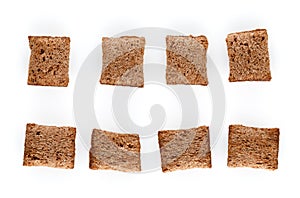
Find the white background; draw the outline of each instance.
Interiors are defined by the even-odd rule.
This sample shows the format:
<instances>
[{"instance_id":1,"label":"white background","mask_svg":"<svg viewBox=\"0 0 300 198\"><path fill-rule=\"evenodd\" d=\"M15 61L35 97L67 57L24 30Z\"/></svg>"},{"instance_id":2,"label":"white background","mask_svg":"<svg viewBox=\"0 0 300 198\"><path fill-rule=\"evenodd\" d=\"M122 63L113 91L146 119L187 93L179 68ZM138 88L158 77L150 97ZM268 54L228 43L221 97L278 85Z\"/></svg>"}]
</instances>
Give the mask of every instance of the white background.
<instances>
[{"instance_id":1,"label":"white background","mask_svg":"<svg viewBox=\"0 0 300 198\"><path fill-rule=\"evenodd\" d=\"M300 71L299 62L300 29L298 20L300 16L296 2L284 1L244 1L178 1L113 1L93 2L85 1L81 3L54 1L9 1L0 3L0 51L0 78L1 94L0 113L1 117L0 144L1 159L0 168L0 197L16 196L29 197L60 197L64 196L129 197L190 197L225 196L238 197L285 196L290 193L299 198L298 181L300 175L299 170L299 110L299 75ZM189 34L205 34L209 41L209 54L220 71L225 88L227 102L225 119L221 137L212 151L213 168L181 171L165 174L158 171L145 174L132 174L110 171L93 171L88 169L88 152L77 137L75 166L73 170L54 169L41 167L22 167L26 122L33 122L41 124L75 126L72 103L75 78L80 67L87 56L99 43L102 36L110 36L129 29L149 26L170 28ZM245 168L233 169L226 167L228 125L235 123L264 127L280 127L279 169L275 171L258 170ZM272 81L268 83L229 83L227 79L229 70L225 40L227 33L264 27L268 30L272 77ZM26 86L29 56L28 35L65 35L71 37L70 76L69 88L59 88Z\"/></svg>"}]
</instances>

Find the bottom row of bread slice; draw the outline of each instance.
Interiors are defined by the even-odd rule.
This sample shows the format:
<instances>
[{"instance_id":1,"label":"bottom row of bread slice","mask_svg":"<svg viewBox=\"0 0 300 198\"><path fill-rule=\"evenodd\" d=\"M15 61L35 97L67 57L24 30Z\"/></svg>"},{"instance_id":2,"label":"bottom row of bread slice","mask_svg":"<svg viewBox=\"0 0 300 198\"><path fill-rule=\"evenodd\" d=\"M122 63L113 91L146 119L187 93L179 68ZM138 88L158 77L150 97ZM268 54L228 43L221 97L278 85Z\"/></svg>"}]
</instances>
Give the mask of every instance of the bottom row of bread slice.
<instances>
[{"instance_id":1,"label":"bottom row of bread slice","mask_svg":"<svg viewBox=\"0 0 300 198\"><path fill-rule=\"evenodd\" d=\"M279 132L279 128L261 128L249 127L241 125L229 125L228 148L228 156L227 165L230 167L243 167L260 168L274 170L278 168ZM27 124L23 165L26 166L44 166L70 169L74 168L76 128L70 127L65 127L47 126L35 124ZM160 150L161 162L161 168L163 172L196 168L212 168L209 132L209 127L205 126L201 126L196 128L176 130L166 130L158 132L158 141ZM138 134L122 134L98 129L94 129L92 133L91 147L89 153L89 168L95 170L114 170L128 172L141 172L140 145L140 139Z\"/></svg>"}]
</instances>

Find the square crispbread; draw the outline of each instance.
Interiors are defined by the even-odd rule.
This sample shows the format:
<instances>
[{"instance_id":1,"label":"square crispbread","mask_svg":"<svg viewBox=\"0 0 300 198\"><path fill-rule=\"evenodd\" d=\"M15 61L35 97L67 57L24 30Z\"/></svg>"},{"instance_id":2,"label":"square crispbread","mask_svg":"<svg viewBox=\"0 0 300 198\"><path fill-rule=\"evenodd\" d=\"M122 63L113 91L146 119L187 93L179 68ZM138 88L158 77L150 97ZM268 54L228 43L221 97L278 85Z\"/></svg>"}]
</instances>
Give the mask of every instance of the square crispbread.
<instances>
[{"instance_id":1,"label":"square crispbread","mask_svg":"<svg viewBox=\"0 0 300 198\"><path fill-rule=\"evenodd\" d=\"M207 60L206 55L208 46L208 42L206 36L166 36L166 51L167 59L166 74L166 78L167 84L182 84L201 85L208 86L207 70L206 66Z\"/></svg>"},{"instance_id":2,"label":"square crispbread","mask_svg":"<svg viewBox=\"0 0 300 198\"><path fill-rule=\"evenodd\" d=\"M268 37L267 30L263 29L256 29L256 30L234 33L229 34L226 40L228 52L230 71L229 82L245 81L271 81L271 76L270 65L268 47Z\"/></svg>"},{"instance_id":3,"label":"square crispbread","mask_svg":"<svg viewBox=\"0 0 300 198\"><path fill-rule=\"evenodd\" d=\"M195 168L211 168L211 156L209 134L209 128L206 126L201 126L197 128L186 129L180 130L167 130L158 132L158 137L160 150L162 171L165 172L179 170Z\"/></svg>"},{"instance_id":4,"label":"square crispbread","mask_svg":"<svg viewBox=\"0 0 300 198\"><path fill-rule=\"evenodd\" d=\"M278 168L278 161L279 139L279 128L259 128L249 127L241 125L229 125L228 152L228 158L227 165L230 167L243 167L260 168L274 170Z\"/></svg>"},{"instance_id":5,"label":"square crispbread","mask_svg":"<svg viewBox=\"0 0 300 198\"><path fill-rule=\"evenodd\" d=\"M100 84L116 85L123 86L140 87L144 86L143 61L144 52L145 44L145 37L127 36L116 38L112 38L102 37L102 49L103 53L102 60L102 72L100 80Z\"/></svg>"},{"instance_id":6,"label":"square crispbread","mask_svg":"<svg viewBox=\"0 0 300 198\"><path fill-rule=\"evenodd\" d=\"M92 134L91 147L89 154L90 158L89 165L90 169L96 170L100 169L105 170L116 170L126 172L137 172L141 171L140 152L140 145L139 136L136 134L122 134L96 129L94 129Z\"/></svg>"},{"instance_id":7,"label":"square crispbread","mask_svg":"<svg viewBox=\"0 0 300 198\"><path fill-rule=\"evenodd\" d=\"M46 126L34 124L27 124L26 131L25 145L23 165L26 166L45 166L57 168L74 169L75 147L75 143L76 129L72 127L66 127Z\"/></svg>"},{"instance_id":8,"label":"square crispbread","mask_svg":"<svg viewBox=\"0 0 300 198\"><path fill-rule=\"evenodd\" d=\"M70 41L70 37L61 37L39 36L28 36L29 44L31 51L29 67L28 74L28 79L27 84L29 85L50 86L67 87L69 82L69 73L68 75L69 67Z\"/></svg>"}]
</instances>

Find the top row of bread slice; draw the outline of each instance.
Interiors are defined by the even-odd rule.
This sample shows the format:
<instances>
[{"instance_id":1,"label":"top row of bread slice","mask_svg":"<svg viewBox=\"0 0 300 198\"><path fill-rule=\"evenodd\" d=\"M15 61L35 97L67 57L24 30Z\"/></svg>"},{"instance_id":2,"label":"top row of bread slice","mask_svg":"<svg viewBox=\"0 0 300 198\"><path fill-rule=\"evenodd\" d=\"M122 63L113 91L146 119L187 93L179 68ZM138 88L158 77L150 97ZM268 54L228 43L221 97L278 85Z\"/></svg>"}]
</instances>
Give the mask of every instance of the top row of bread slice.
<instances>
[{"instance_id":1,"label":"top row of bread slice","mask_svg":"<svg viewBox=\"0 0 300 198\"><path fill-rule=\"evenodd\" d=\"M102 73L100 79L101 84L123 86L144 87L143 62L145 43L145 37L127 36L116 38L102 37ZM271 81L271 76L268 46L268 35L266 29L257 29L255 30L228 34L226 41L228 52L230 71L229 82L244 81ZM166 53L167 57L166 74L166 80L167 84L175 84L208 85L207 68L207 57L208 41L205 36L166 36ZM69 69L70 37L33 36L29 36L29 43L31 51L28 76L28 85L52 86L67 87L69 82Z\"/></svg>"}]
</instances>

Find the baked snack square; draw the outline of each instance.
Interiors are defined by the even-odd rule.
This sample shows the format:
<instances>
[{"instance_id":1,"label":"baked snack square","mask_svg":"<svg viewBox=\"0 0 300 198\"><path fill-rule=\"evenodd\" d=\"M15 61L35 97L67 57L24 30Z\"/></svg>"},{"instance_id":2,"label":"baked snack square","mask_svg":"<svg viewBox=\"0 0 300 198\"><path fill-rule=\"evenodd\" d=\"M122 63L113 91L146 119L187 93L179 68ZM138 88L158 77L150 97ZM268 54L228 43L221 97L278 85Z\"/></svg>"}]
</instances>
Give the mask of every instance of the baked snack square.
<instances>
[{"instance_id":1,"label":"baked snack square","mask_svg":"<svg viewBox=\"0 0 300 198\"><path fill-rule=\"evenodd\" d=\"M206 126L201 126L196 128L177 130L167 130L158 132L158 137L160 150L162 171L165 172L195 168L211 168L211 156L209 134L209 128Z\"/></svg>"},{"instance_id":2,"label":"baked snack square","mask_svg":"<svg viewBox=\"0 0 300 198\"><path fill-rule=\"evenodd\" d=\"M207 39L204 35L193 37L195 36L174 36L168 35L166 38L166 53L167 59L166 74L166 78L167 84L180 84L201 85L208 86L207 70L206 65L207 61L206 52L207 54L208 43Z\"/></svg>"},{"instance_id":3,"label":"baked snack square","mask_svg":"<svg viewBox=\"0 0 300 198\"><path fill-rule=\"evenodd\" d=\"M279 128L261 128L249 127L241 125L229 125L228 152L228 158L227 163L228 167L243 167L260 168L274 170L278 168L278 161L279 139Z\"/></svg>"},{"instance_id":4,"label":"baked snack square","mask_svg":"<svg viewBox=\"0 0 300 198\"><path fill-rule=\"evenodd\" d=\"M102 61L102 72L100 80L100 84L116 85L120 86L143 87L144 85L143 62L144 51L145 45L145 37L127 36L116 38L102 37L102 54L103 52Z\"/></svg>"},{"instance_id":5,"label":"baked snack square","mask_svg":"<svg viewBox=\"0 0 300 198\"><path fill-rule=\"evenodd\" d=\"M48 126L33 124L27 124L26 129L26 133L24 154L23 165L26 166L45 166L57 168L74 169L75 148L75 144L76 128L70 127L64 127Z\"/></svg>"},{"instance_id":6,"label":"baked snack square","mask_svg":"<svg viewBox=\"0 0 300 198\"><path fill-rule=\"evenodd\" d=\"M27 84L30 85L48 86L67 87L69 82L69 65L70 43L70 37L62 37L40 36L28 36L29 44L31 51L29 67Z\"/></svg>"},{"instance_id":7,"label":"baked snack square","mask_svg":"<svg viewBox=\"0 0 300 198\"><path fill-rule=\"evenodd\" d=\"M140 146L139 135L135 134L123 134L111 132L106 131L98 129L94 129L92 135L91 146L89 154L90 157L89 164L90 169L97 170L101 169L104 170L116 170L126 172L137 172L141 171L140 150Z\"/></svg>"},{"instance_id":8,"label":"baked snack square","mask_svg":"<svg viewBox=\"0 0 300 198\"><path fill-rule=\"evenodd\" d=\"M230 71L229 82L245 81L270 81L271 79L270 62L269 58L268 45L268 35L266 29L258 29L254 30L228 34L226 40L228 52Z\"/></svg>"}]
</instances>

